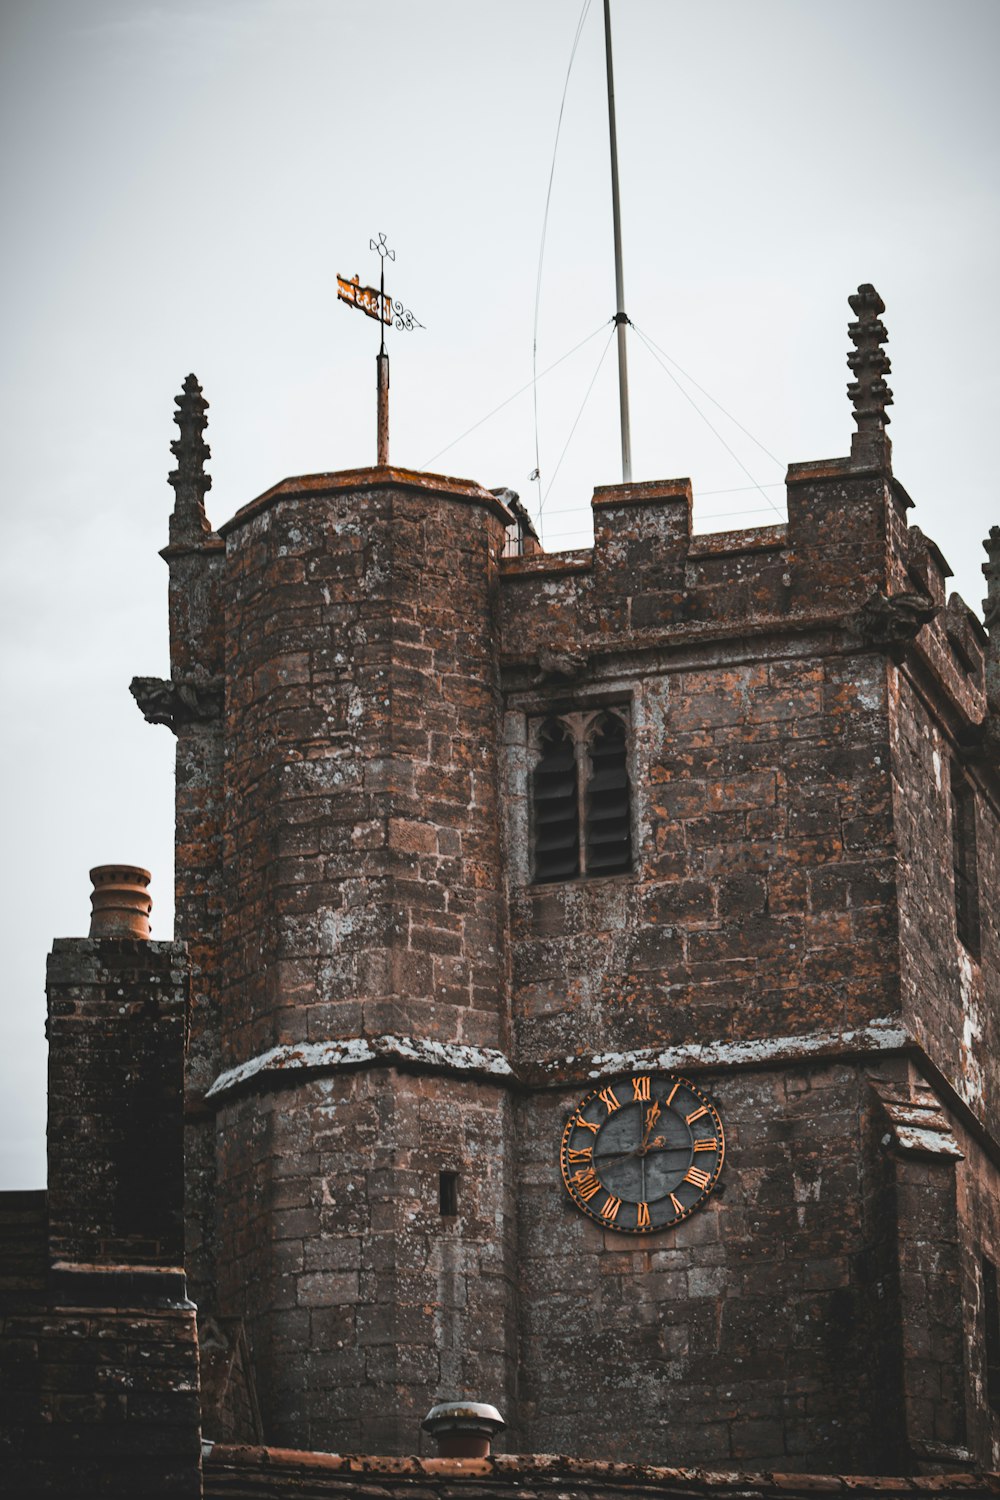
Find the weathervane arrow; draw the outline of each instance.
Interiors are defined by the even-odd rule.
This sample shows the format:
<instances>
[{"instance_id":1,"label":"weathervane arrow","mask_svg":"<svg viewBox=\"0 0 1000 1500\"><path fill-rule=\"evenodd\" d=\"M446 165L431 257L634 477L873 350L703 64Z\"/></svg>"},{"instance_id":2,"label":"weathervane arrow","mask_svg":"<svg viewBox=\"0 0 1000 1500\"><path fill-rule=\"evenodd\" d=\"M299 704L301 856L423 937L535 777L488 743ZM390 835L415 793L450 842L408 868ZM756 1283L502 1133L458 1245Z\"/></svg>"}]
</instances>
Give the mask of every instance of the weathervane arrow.
<instances>
[{"instance_id":1,"label":"weathervane arrow","mask_svg":"<svg viewBox=\"0 0 1000 1500\"><path fill-rule=\"evenodd\" d=\"M394 325L399 331L410 331L424 327L400 301L394 301L385 290L385 259L395 260L395 252L387 246L385 233L379 232L378 239L370 239L370 248L380 256L380 285L378 290L360 284L359 275L347 278L337 274L337 298L381 322L380 348L377 357L377 462L379 466L388 466L389 436L388 401L389 379L389 362L385 344L385 327Z\"/></svg>"}]
</instances>

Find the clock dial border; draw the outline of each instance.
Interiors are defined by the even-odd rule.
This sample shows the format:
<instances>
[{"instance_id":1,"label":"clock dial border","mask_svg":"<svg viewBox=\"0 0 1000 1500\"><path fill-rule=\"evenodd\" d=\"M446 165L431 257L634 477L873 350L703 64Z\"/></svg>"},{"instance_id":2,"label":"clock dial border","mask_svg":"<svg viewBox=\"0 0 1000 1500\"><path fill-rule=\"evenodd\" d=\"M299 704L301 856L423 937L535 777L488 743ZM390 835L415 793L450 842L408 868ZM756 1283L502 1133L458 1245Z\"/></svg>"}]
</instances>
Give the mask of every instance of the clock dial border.
<instances>
[{"instance_id":1,"label":"clock dial border","mask_svg":"<svg viewBox=\"0 0 1000 1500\"><path fill-rule=\"evenodd\" d=\"M559 1163L564 1187L576 1209L606 1230L629 1235L648 1235L670 1230L700 1209L717 1185L725 1159L725 1132L718 1109L711 1097L684 1075L652 1071L645 1073L616 1074L599 1082L569 1113L560 1142ZM663 1186L655 1197L644 1199L614 1193L615 1182L602 1181L594 1160L610 1162L606 1172L634 1178L633 1160L648 1160L654 1167L670 1156L674 1176L685 1149L681 1132L686 1132L689 1152L687 1167L670 1186ZM635 1144L614 1155L614 1135L622 1136L622 1120L628 1119L622 1144L636 1134ZM612 1143L612 1151L599 1152L601 1136ZM693 1106L682 1115L674 1107L678 1101ZM665 1129L677 1144L669 1146L665 1135L650 1134ZM641 1180L645 1188L646 1166L641 1166ZM659 1109L650 1122L650 1110L658 1104Z\"/></svg>"}]
</instances>

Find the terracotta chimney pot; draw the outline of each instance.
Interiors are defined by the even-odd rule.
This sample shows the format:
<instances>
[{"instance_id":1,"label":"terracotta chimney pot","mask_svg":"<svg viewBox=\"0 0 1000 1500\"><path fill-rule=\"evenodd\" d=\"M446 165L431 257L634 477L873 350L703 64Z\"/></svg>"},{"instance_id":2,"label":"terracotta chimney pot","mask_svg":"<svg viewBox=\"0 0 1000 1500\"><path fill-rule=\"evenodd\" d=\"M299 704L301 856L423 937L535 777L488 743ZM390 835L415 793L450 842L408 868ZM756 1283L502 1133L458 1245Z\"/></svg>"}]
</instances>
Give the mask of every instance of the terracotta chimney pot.
<instances>
[{"instance_id":1,"label":"terracotta chimney pot","mask_svg":"<svg viewBox=\"0 0 1000 1500\"><path fill-rule=\"evenodd\" d=\"M443 1458L482 1458L490 1455L492 1437L505 1428L505 1423L498 1410L490 1404L469 1401L442 1402L434 1406L422 1422L422 1428L434 1436L438 1444L438 1455Z\"/></svg>"},{"instance_id":2,"label":"terracotta chimney pot","mask_svg":"<svg viewBox=\"0 0 1000 1500\"><path fill-rule=\"evenodd\" d=\"M95 867L89 872L94 888L91 896L92 914L89 936L93 938L129 938L149 941L150 936L149 918L152 902L148 890L150 872L140 867L119 864Z\"/></svg>"}]
</instances>

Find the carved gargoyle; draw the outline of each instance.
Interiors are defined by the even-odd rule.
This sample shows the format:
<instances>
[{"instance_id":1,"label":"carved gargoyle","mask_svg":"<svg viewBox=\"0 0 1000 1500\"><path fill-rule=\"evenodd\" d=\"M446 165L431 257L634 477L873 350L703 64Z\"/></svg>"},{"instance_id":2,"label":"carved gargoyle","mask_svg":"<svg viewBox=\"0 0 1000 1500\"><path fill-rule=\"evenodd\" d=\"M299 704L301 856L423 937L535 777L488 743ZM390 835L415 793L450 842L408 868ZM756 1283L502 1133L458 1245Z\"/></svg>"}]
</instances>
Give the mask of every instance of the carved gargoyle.
<instances>
[{"instance_id":1,"label":"carved gargoyle","mask_svg":"<svg viewBox=\"0 0 1000 1500\"><path fill-rule=\"evenodd\" d=\"M577 679L585 674L589 667L589 658L586 654L567 651L560 652L544 648L538 652L538 673L535 681L540 684L555 682L565 682Z\"/></svg>"},{"instance_id":2,"label":"carved gargoyle","mask_svg":"<svg viewBox=\"0 0 1000 1500\"><path fill-rule=\"evenodd\" d=\"M866 643L887 649L897 661L907 643L913 639L926 624L937 616L941 608L924 594L904 591L888 596L876 589L857 614L853 622L855 629Z\"/></svg>"},{"instance_id":3,"label":"carved gargoyle","mask_svg":"<svg viewBox=\"0 0 1000 1500\"><path fill-rule=\"evenodd\" d=\"M179 727L194 723L207 723L221 717L224 699L224 686L221 679L214 679L207 682L174 681L148 677L135 677L130 684L130 690L146 720L153 724L164 724L175 732Z\"/></svg>"}]
</instances>

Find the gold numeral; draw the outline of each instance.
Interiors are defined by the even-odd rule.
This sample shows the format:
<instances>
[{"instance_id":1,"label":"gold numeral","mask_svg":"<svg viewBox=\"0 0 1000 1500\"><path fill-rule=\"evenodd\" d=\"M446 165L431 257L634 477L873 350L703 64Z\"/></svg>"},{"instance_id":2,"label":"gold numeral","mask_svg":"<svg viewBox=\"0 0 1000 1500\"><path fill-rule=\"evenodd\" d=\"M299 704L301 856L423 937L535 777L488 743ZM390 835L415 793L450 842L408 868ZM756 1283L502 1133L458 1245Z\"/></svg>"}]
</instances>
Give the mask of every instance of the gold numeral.
<instances>
[{"instance_id":1,"label":"gold numeral","mask_svg":"<svg viewBox=\"0 0 1000 1500\"><path fill-rule=\"evenodd\" d=\"M601 1216L614 1222L621 1207L622 1200L610 1194L600 1211Z\"/></svg>"},{"instance_id":2,"label":"gold numeral","mask_svg":"<svg viewBox=\"0 0 1000 1500\"><path fill-rule=\"evenodd\" d=\"M570 1163L585 1161L591 1161L593 1156L593 1146L589 1146L581 1148L568 1148L567 1155Z\"/></svg>"},{"instance_id":3,"label":"gold numeral","mask_svg":"<svg viewBox=\"0 0 1000 1500\"><path fill-rule=\"evenodd\" d=\"M637 1101L641 1102L650 1100L650 1076L646 1076L636 1077L632 1079L633 1092L633 1102Z\"/></svg>"},{"instance_id":4,"label":"gold numeral","mask_svg":"<svg viewBox=\"0 0 1000 1500\"><path fill-rule=\"evenodd\" d=\"M599 1126L585 1119L579 1112L573 1119L574 1126L586 1129L597 1135L599 1132Z\"/></svg>"},{"instance_id":5,"label":"gold numeral","mask_svg":"<svg viewBox=\"0 0 1000 1500\"><path fill-rule=\"evenodd\" d=\"M637 1204L637 1228L646 1228L650 1227L650 1216L648 1203L641 1201Z\"/></svg>"},{"instance_id":6,"label":"gold numeral","mask_svg":"<svg viewBox=\"0 0 1000 1500\"><path fill-rule=\"evenodd\" d=\"M706 1106L702 1105L684 1118L689 1126L696 1120L708 1114L708 1110Z\"/></svg>"},{"instance_id":7,"label":"gold numeral","mask_svg":"<svg viewBox=\"0 0 1000 1500\"><path fill-rule=\"evenodd\" d=\"M685 1212L683 1206L674 1194L670 1193L670 1199L676 1213L681 1214Z\"/></svg>"},{"instance_id":8,"label":"gold numeral","mask_svg":"<svg viewBox=\"0 0 1000 1500\"><path fill-rule=\"evenodd\" d=\"M664 1102L666 1108L669 1108L680 1086L679 1082L675 1083L669 1094Z\"/></svg>"},{"instance_id":9,"label":"gold numeral","mask_svg":"<svg viewBox=\"0 0 1000 1500\"><path fill-rule=\"evenodd\" d=\"M620 1102L610 1086L600 1092L599 1096L606 1107L608 1114L613 1112L620 1108Z\"/></svg>"},{"instance_id":10,"label":"gold numeral","mask_svg":"<svg viewBox=\"0 0 1000 1500\"><path fill-rule=\"evenodd\" d=\"M710 1180L710 1173L692 1166L688 1170L685 1175L684 1180L701 1189L706 1188Z\"/></svg>"},{"instance_id":11,"label":"gold numeral","mask_svg":"<svg viewBox=\"0 0 1000 1500\"><path fill-rule=\"evenodd\" d=\"M588 1201L596 1195L603 1187L592 1167L585 1170L580 1170L573 1174L573 1179L577 1184L577 1190L581 1198Z\"/></svg>"},{"instance_id":12,"label":"gold numeral","mask_svg":"<svg viewBox=\"0 0 1000 1500\"><path fill-rule=\"evenodd\" d=\"M703 1151L713 1151L718 1148L714 1137L708 1138L699 1138L694 1140L693 1145L694 1152Z\"/></svg>"}]
</instances>

